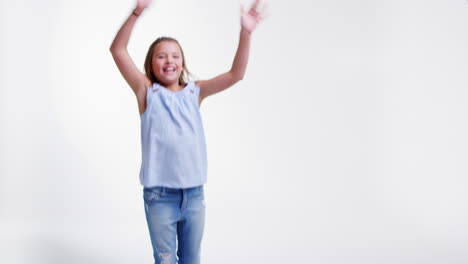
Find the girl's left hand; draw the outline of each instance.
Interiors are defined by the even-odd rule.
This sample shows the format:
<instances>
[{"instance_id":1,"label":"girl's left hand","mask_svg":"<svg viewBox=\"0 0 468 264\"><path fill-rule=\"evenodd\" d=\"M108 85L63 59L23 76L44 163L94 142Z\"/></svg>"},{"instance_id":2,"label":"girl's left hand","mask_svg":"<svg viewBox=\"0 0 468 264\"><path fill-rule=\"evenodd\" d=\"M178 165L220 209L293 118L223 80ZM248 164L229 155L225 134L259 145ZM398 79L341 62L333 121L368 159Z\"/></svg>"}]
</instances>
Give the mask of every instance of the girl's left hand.
<instances>
[{"instance_id":1,"label":"girl's left hand","mask_svg":"<svg viewBox=\"0 0 468 264\"><path fill-rule=\"evenodd\" d=\"M264 18L263 13L266 9L266 5L264 3L261 12L259 9L260 0L255 0L254 4L252 6L247 13L246 10L245 12L243 5L241 5L241 25L248 33L252 33L261 20Z\"/></svg>"}]
</instances>

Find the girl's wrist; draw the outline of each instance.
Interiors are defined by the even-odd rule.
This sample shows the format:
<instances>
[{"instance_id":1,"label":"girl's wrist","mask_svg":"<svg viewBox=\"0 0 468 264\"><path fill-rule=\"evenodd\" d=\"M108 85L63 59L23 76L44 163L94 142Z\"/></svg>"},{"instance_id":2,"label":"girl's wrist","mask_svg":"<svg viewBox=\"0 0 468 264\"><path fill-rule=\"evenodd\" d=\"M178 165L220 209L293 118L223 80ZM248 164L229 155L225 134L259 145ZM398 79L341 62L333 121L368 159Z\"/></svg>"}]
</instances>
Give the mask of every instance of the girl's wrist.
<instances>
[{"instance_id":1,"label":"girl's wrist","mask_svg":"<svg viewBox=\"0 0 468 264\"><path fill-rule=\"evenodd\" d=\"M241 33L244 33L250 36L252 32L248 31L247 29L242 26L241 27Z\"/></svg>"},{"instance_id":2,"label":"girl's wrist","mask_svg":"<svg viewBox=\"0 0 468 264\"><path fill-rule=\"evenodd\" d=\"M138 17L139 16L140 16L143 11L143 9L139 9L137 8L133 10L132 15L134 15Z\"/></svg>"}]
</instances>

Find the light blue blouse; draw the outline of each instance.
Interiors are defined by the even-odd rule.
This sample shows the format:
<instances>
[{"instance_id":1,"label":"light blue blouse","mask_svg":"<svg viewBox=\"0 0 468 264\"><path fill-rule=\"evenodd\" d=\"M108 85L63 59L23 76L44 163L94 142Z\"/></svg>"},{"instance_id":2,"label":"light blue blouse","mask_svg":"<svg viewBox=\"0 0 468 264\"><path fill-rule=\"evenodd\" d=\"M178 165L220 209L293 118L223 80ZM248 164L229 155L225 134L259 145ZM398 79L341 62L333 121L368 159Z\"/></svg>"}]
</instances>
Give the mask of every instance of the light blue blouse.
<instances>
[{"instance_id":1,"label":"light blue blouse","mask_svg":"<svg viewBox=\"0 0 468 264\"><path fill-rule=\"evenodd\" d=\"M204 130L198 102L200 88L190 81L181 91L174 92L157 83L147 88L146 111L140 116L141 122L141 138L142 160L140 171L140 184L146 187L159 186L173 188L189 188L205 184L207 180L207 157Z\"/></svg>"}]
</instances>

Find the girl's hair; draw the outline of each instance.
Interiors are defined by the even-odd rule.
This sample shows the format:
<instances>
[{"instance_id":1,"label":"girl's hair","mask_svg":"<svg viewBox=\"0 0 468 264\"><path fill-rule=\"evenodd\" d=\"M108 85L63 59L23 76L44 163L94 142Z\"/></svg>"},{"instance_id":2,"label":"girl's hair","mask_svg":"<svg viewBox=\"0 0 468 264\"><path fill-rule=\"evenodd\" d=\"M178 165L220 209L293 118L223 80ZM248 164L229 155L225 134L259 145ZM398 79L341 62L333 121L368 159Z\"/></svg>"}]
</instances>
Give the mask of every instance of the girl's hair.
<instances>
[{"instance_id":1,"label":"girl's hair","mask_svg":"<svg viewBox=\"0 0 468 264\"><path fill-rule=\"evenodd\" d=\"M182 59L182 72L179 78L179 85L184 85L190 80L188 79L191 75L187 68L185 61L184 53L179 43L176 39L169 37L160 37L154 41L150 46L146 57L145 64L144 64L146 76L149 78L152 83L159 82L153 72L152 61L155 48L158 44L164 41L171 41L176 43L179 47L181 51Z\"/></svg>"}]
</instances>

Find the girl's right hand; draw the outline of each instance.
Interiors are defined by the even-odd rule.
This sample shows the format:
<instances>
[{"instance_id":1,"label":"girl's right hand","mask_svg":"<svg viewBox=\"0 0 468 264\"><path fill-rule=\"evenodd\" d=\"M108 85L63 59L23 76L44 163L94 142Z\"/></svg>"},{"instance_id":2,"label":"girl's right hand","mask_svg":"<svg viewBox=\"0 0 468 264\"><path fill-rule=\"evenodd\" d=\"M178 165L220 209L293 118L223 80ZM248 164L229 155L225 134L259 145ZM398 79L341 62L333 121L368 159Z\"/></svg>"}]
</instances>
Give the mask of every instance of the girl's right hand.
<instances>
[{"instance_id":1,"label":"girl's right hand","mask_svg":"<svg viewBox=\"0 0 468 264\"><path fill-rule=\"evenodd\" d=\"M135 9L135 11L139 12L140 13L145 9L151 4L152 0L137 0L137 5Z\"/></svg>"}]
</instances>

